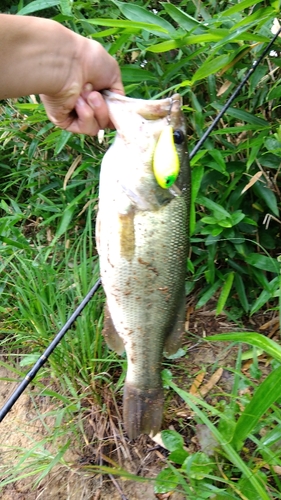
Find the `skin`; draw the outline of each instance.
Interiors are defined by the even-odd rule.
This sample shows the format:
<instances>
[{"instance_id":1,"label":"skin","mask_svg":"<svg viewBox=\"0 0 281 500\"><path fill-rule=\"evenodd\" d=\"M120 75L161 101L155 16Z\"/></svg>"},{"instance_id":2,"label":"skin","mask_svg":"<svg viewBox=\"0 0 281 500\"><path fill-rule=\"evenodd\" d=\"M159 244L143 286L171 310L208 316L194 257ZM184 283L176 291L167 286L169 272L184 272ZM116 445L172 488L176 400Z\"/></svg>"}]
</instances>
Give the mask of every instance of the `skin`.
<instances>
[{"instance_id":1,"label":"skin","mask_svg":"<svg viewBox=\"0 0 281 500\"><path fill-rule=\"evenodd\" d=\"M14 98L32 94L39 94L50 120L59 127L75 133L81 133L89 135L96 135L98 131L112 125L109 118L107 105L99 91L107 89L120 94L124 94L119 67L117 63L98 42L88 39L73 32L54 21L35 17L0 14L0 99Z\"/></svg>"}]
</instances>

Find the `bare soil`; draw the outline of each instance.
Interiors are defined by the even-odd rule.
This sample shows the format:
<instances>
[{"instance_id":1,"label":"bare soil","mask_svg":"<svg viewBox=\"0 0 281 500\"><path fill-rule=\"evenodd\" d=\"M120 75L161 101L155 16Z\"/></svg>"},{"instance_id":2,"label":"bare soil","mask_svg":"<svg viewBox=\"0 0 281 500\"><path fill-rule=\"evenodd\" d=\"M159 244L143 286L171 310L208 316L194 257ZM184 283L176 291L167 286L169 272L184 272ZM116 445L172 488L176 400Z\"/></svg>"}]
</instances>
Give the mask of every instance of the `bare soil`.
<instances>
[{"instance_id":1,"label":"bare soil","mask_svg":"<svg viewBox=\"0 0 281 500\"><path fill-rule=\"evenodd\" d=\"M85 436L85 442L80 444L75 436L70 435L71 445L65 456L65 465L55 465L47 476L34 487L35 476L14 479L10 484L4 486L3 482L9 477L9 472L25 455L25 460L29 460L27 454L29 450L38 450L38 462L33 462L39 467L43 451L40 442L44 440L46 452L56 455L58 450L52 449L51 438L49 446L47 438L52 436L53 416L48 416L51 407L48 398L35 397L30 388L20 398L1 424L0 445L0 472L1 476L0 489L1 500L149 500L169 498L169 500L184 500L184 496L179 492L172 492L167 496L155 495L153 480L165 465L166 451L146 436L142 436L134 442L130 442L120 431L121 408L117 408L117 415L111 422L111 431L114 435L114 439L109 440L111 446L101 444L99 450L93 449L90 433L104 437L106 424L102 420L89 418L89 436ZM202 341L202 337L225 331L232 331L238 327L229 323L224 316L216 317L213 311L205 309L195 312L190 304L187 309L187 319L186 330L192 333L185 337L187 356L168 363L179 386L203 397L211 404L217 404L220 399L226 400L232 385L232 374L227 367L234 367L237 353L236 348L230 348L225 342L212 344ZM199 430L193 422L193 415L182 401L175 395L167 401L163 427L179 430L184 437L186 446L191 450L200 449ZM102 475L91 469L91 464L97 465L97 456L99 465L119 465L128 472L149 480L140 482L106 474ZM5 367L0 367L0 408L17 386L16 376ZM274 317L260 315L247 326L248 330L260 331L274 338L278 331ZM260 358L261 365L266 371L266 361ZM249 362L244 368L249 369Z\"/></svg>"}]
</instances>

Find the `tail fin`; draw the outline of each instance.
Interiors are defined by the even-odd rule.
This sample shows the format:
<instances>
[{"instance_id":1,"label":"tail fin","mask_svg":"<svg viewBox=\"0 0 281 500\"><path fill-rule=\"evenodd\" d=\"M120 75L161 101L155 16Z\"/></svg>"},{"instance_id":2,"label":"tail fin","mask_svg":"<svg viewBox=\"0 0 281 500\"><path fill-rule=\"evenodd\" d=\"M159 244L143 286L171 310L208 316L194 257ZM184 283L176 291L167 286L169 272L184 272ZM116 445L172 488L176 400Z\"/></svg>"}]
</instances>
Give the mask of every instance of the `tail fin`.
<instances>
[{"instance_id":1,"label":"tail fin","mask_svg":"<svg viewBox=\"0 0 281 500\"><path fill-rule=\"evenodd\" d=\"M126 382L124 387L123 406L123 417L126 431L130 439L134 439L142 433L155 435L156 433L160 431L162 421L164 398L163 390L161 386L157 388L142 390Z\"/></svg>"}]
</instances>

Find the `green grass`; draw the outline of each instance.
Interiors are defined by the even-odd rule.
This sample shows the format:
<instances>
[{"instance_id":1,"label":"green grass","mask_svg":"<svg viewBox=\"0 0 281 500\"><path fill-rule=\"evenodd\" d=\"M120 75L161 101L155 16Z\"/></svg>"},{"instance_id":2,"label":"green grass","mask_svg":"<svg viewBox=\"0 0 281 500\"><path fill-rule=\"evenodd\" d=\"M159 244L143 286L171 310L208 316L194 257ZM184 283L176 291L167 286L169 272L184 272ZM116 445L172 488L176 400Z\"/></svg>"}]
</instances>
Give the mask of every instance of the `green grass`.
<instances>
[{"instance_id":1,"label":"green grass","mask_svg":"<svg viewBox=\"0 0 281 500\"><path fill-rule=\"evenodd\" d=\"M106 135L106 145L99 146L96 140L75 136L55 128L47 119L42 105L27 98L0 103L0 220L1 365L10 368L11 380L20 380L39 357L92 286L99 274L94 235L100 162L113 134ZM254 314L280 308L280 171L281 127L279 104L280 98L280 40L274 46L278 57L267 56L204 145L192 160L191 252L188 264L189 276L185 290L196 298L196 307L211 307L215 296L217 314L223 313L240 325ZM27 2L23 0L18 7L32 13L54 18L76 31L101 42L120 63L126 94L152 100L176 92L182 93L188 126L189 151L193 148L271 37L272 20L280 15L280 2L249 0L226 2L137 2L49 2L48 9L40 10L41 1ZM166 466L154 482L157 493L183 488L189 499L280 499L280 411L279 407L280 347L278 343L259 334L246 332L212 336L212 341L245 342L252 345L253 364L249 375L240 373L244 353L237 355L232 392L225 397L225 403L209 404L190 395L181 381L182 375L187 379L184 364L178 378L171 379L166 372L167 398L180 397L193 411L193 433L199 423L205 429L207 443L215 443L211 456L204 448L197 451L186 450L187 429L183 423L180 432L164 431L163 440L170 453ZM43 424L47 434L38 442L30 441L29 449L17 448L18 461L11 467L2 466L3 485L33 475L37 485L57 463L67 468L67 451L75 445L82 457L87 450L88 423L92 410L106 419L113 415L122 432L117 416L125 371L125 358L118 358L106 348L101 335L104 294L100 290L40 371L28 393L33 402L37 419ZM267 373L262 374L255 349L260 349L272 358ZM127 471L88 465L87 470L114 473L131 477ZM50 408L43 414L38 403L40 397L49 398ZM11 1L6 8L15 14L18 6Z\"/></svg>"}]
</instances>

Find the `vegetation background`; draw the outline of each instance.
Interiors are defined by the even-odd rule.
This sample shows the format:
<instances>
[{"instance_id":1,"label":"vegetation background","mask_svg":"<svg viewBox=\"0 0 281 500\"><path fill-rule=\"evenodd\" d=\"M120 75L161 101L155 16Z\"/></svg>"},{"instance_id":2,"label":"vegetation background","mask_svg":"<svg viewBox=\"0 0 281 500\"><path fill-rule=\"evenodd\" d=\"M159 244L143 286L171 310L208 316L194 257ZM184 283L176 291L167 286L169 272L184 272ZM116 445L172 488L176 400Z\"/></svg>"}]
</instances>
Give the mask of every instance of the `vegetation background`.
<instances>
[{"instance_id":1,"label":"vegetation background","mask_svg":"<svg viewBox=\"0 0 281 500\"><path fill-rule=\"evenodd\" d=\"M203 447L191 454L184 446L186 423L182 422L177 430L164 430L162 437L171 454L154 487L158 495L179 487L185 491L186 498L242 499L281 499L280 402L281 349L275 334L274 339L244 331L254 315L271 314L271 320L279 322L280 297L280 163L281 141L280 87L281 43L279 39L251 77L238 97L200 150L192 159L191 253L188 263L189 277L186 288L187 295L194 297L196 310L205 307L223 315L240 327L240 332L221 335L211 339L245 342L254 346L249 355L253 360L250 376L240 372L244 354L238 350L231 394L227 395L225 404L210 405L179 388L173 381L168 370L163 371L168 394L177 394L193 409L195 422L206 426L208 443L215 439L211 453ZM1 365L10 368L12 378L22 376L38 358L98 277L98 265L94 237L94 230L98 196L99 169L103 155L115 134L108 133L102 146L97 140L60 130L49 122L37 95L24 98L0 103L0 221ZM55 19L75 31L99 41L119 61L127 96L156 99L178 91L183 96L190 152L270 40L273 22L280 14L280 0L205 1L141 2L63 0L1 1L1 12L25 15L38 15ZM20 459L15 467L6 469L2 487L22 475L34 475L37 485L57 463L65 463L65 454L71 445L70 436L84 436L91 407L97 408L100 415L106 415L109 406L120 401L126 361L108 351L101 337L103 294L99 292L40 372L33 388L37 395L53 398L55 409L49 413L55 420L49 437L57 447L56 456L43 452L44 442L32 450L18 449ZM261 350L269 355L266 373L261 370L257 360ZM246 395L240 392L245 386L249 389Z\"/></svg>"}]
</instances>

